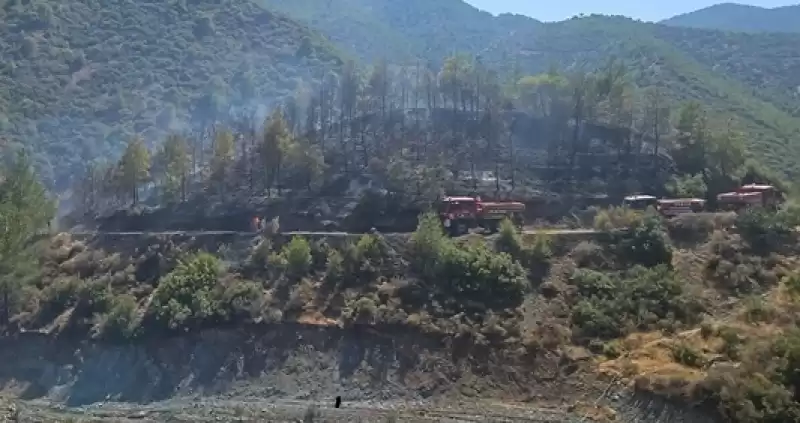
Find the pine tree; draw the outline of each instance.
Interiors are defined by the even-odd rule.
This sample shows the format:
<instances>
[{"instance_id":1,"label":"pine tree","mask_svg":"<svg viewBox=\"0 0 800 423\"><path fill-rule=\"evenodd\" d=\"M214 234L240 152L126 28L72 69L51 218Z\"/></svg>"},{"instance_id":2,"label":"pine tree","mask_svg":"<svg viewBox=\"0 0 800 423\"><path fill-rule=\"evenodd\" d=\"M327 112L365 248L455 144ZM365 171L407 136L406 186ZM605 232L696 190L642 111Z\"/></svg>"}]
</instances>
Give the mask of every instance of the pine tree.
<instances>
[{"instance_id":1,"label":"pine tree","mask_svg":"<svg viewBox=\"0 0 800 423\"><path fill-rule=\"evenodd\" d=\"M159 170L163 184L162 187L166 201L174 201L179 198L182 202L186 200L188 179L190 162L189 147L185 138L177 135L170 135L165 141L158 153L156 161L159 163Z\"/></svg>"},{"instance_id":2,"label":"pine tree","mask_svg":"<svg viewBox=\"0 0 800 423\"><path fill-rule=\"evenodd\" d=\"M225 190L225 184L234 162L235 158L235 140L233 134L229 131L223 130L217 132L214 140L213 153L211 160L211 181L217 185L221 195Z\"/></svg>"},{"instance_id":3,"label":"pine tree","mask_svg":"<svg viewBox=\"0 0 800 423\"><path fill-rule=\"evenodd\" d=\"M127 191L131 194L133 205L137 204L139 199L138 189L140 184L149 180L150 176L150 154L142 139L138 137L134 137L128 144L119 164L119 176L122 189Z\"/></svg>"},{"instance_id":4,"label":"pine tree","mask_svg":"<svg viewBox=\"0 0 800 423\"><path fill-rule=\"evenodd\" d=\"M33 172L29 159L25 153L20 152L12 160L4 173L4 178L0 184L0 324L4 325L8 323L12 298L18 287L21 279L19 273L26 265L33 263L33 255L29 253L29 242L41 230L48 226L55 213L55 203L48 197L44 187Z\"/></svg>"},{"instance_id":5,"label":"pine tree","mask_svg":"<svg viewBox=\"0 0 800 423\"><path fill-rule=\"evenodd\" d=\"M269 118L266 123L263 137L259 150L262 163L265 168L265 189L270 190L277 185L280 193L281 177L281 172L285 156L291 141L291 136L282 112L278 108Z\"/></svg>"}]
</instances>

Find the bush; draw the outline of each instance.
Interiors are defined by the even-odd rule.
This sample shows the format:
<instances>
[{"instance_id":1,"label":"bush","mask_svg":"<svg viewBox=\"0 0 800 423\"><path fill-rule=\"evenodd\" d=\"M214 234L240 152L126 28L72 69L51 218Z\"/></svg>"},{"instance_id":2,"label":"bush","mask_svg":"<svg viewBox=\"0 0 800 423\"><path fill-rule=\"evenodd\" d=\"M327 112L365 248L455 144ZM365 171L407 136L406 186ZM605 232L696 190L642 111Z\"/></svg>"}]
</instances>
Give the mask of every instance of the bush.
<instances>
[{"instance_id":1,"label":"bush","mask_svg":"<svg viewBox=\"0 0 800 423\"><path fill-rule=\"evenodd\" d=\"M770 343L756 345L753 353L748 355L738 368L732 369L728 368L710 371L708 377L700 385L697 393L702 394L716 403L721 413L726 420L734 422L789 422L800 421L800 405L797 395L800 390L800 379L798 369L800 365L800 334L795 330L778 336Z\"/></svg>"},{"instance_id":2,"label":"bush","mask_svg":"<svg viewBox=\"0 0 800 423\"><path fill-rule=\"evenodd\" d=\"M667 224L667 228L671 239L678 241L691 242L704 242L713 233L717 226L716 215L702 213L698 214L694 213L687 213L675 217L669 220Z\"/></svg>"},{"instance_id":3,"label":"bush","mask_svg":"<svg viewBox=\"0 0 800 423\"><path fill-rule=\"evenodd\" d=\"M523 250L523 243L522 238L519 232L512 222L508 219L504 219L501 223L498 237L495 244L498 251L507 253L515 257L519 257Z\"/></svg>"},{"instance_id":4,"label":"bush","mask_svg":"<svg viewBox=\"0 0 800 423\"><path fill-rule=\"evenodd\" d=\"M679 342L671 346L672 354L674 361L689 367L700 368L704 366L705 362L703 355L691 346L684 342Z\"/></svg>"},{"instance_id":5,"label":"bush","mask_svg":"<svg viewBox=\"0 0 800 423\"><path fill-rule=\"evenodd\" d=\"M174 329L201 322L214 317L219 313L219 306L213 294L217 287L222 268L220 261L215 257L206 253L199 253L180 262L174 270L161 279L154 293L149 311L154 315L157 320L163 323L169 328Z\"/></svg>"},{"instance_id":6,"label":"bush","mask_svg":"<svg viewBox=\"0 0 800 423\"><path fill-rule=\"evenodd\" d=\"M626 228L638 225L646 214L643 212L625 207L612 207L605 210L600 210L594 218L593 227L599 231L610 231L615 229Z\"/></svg>"},{"instance_id":7,"label":"bush","mask_svg":"<svg viewBox=\"0 0 800 423\"><path fill-rule=\"evenodd\" d=\"M609 267L609 262L604 253L604 249L595 243L587 241L582 241L572 249L571 255L577 266L580 267L596 269L603 269Z\"/></svg>"},{"instance_id":8,"label":"bush","mask_svg":"<svg viewBox=\"0 0 800 423\"><path fill-rule=\"evenodd\" d=\"M788 243L791 233L791 228L781 217L778 213L773 212L763 209L749 209L739 215L735 222L736 227L738 231L749 246L752 252L763 255L776 251Z\"/></svg>"},{"instance_id":9,"label":"bush","mask_svg":"<svg viewBox=\"0 0 800 423\"><path fill-rule=\"evenodd\" d=\"M777 284L785 274L780 265L780 259L776 256L764 257L750 254L750 249L742 241L738 235L730 236L723 232L717 232L712 236L709 248L712 255L706 266L706 276L721 288L729 291L735 295L741 296L762 292L768 288Z\"/></svg>"},{"instance_id":10,"label":"bush","mask_svg":"<svg viewBox=\"0 0 800 423\"><path fill-rule=\"evenodd\" d=\"M272 243L269 238L263 237L257 245L253 250L251 254L249 259L250 265L257 269L261 270L266 268L268 264L270 257L272 253Z\"/></svg>"},{"instance_id":11,"label":"bush","mask_svg":"<svg viewBox=\"0 0 800 423\"><path fill-rule=\"evenodd\" d=\"M579 329L581 336L591 338L614 338L622 336L635 329L652 329L660 323L676 321L690 323L697 320L703 308L684 291L684 286L666 266L662 265L654 268L635 267L619 274L606 274L592 270L578 269L572 275L570 282L576 289L572 319L573 324Z\"/></svg>"},{"instance_id":12,"label":"bush","mask_svg":"<svg viewBox=\"0 0 800 423\"><path fill-rule=\"evenodd\" d=\"M442 251L453 243L446 236L438 216L434 213L426 213L420 217L418 226L411 238L409 247L410 263L414 271L423 276L431 277L435 275L435 270L437 266L437 262Z\"/></svg>"},{"instance_id":13,"label":"bush","mask_svg":"<svg viewBox=\"0 0 800 423\"><path fill-rule=\"evenodd\" d=\"M325 278L327 283L336 284L340 283L344 280L345 274L344 259L341 253L335 249L330 249L328 252L326 264L326 273Z\"/></svg>"},{"instance_id":14,"label":"bush","mask_svg":"<svg viewBox=\"0 0 800 423\"><path fill-rule=\"evenodd\" d=\"M343 266L345 272L344 277L358 284L368 284L374 281L380 276L392 276L390 275L382 275L387 272L388 252L388 247L381 237L374 235L363 235L355 245L349 245L345 250Z\"/></svg>"},{"instance_id":15,"label":"bush","mask_svg":"<svg viewBox=\"0 0 800 423\"><path fill-rule=\"evenodd\" d=\"M412 236L409 252L409 261L414 272L434 290L433 294L452 311L468 310L482 313L486 308L499 309L519 306L526 287L526 272L520 263L507 253L494 251L482 241L460 245L445 236L438 218L435 214L426 214L421 217L418 229Z\"/></svg>"},{"instance_id":16,"label":"bush","mask_svg":"<svg viewBox=\"0 0 800 423\"><path fill-rule=\"evenodd\" d=\"M776 311L773 307L768 304L759 296L752 296L744 299L744 308L745 306L744 316L747 322L754 324L764 322L768 322L774 319Z\"/></svg>"},{"instance_id":17,"label":"bush","mask_svg":"<svg viewBox=\"0 0 800 423\"><path fill-rule=\"evenodd\" d=\"M223 270L219 259L207 253L198 253L181 261L174 270L162 278L153 294L148 314L163 326L173 330L190 328L253 316L260 307L263 296L260 287L256 284L231 278L220 280Z\"/></svg>"},{"instance_id":18,"label":"bush","mask_svg":"<svg viewBox=\"0 0 800 423\"><path fill-rule=\"evenodd\" d=\"M501 309L519 306L522 301L527 283L525 269L508 254L495 252L483 244L469 245L464 248L457 248L452 244L442 251L436 269L436 277L428 282L434 284L438 288L441 300L445 303L449 303L453 309L474 309L484 306L491 309Z\"/></svg>"},{"instance_id":19,"label":"bush","mask_svg":"<svg viewBox=\"0 0 800 423\"><path fill-rule=\"evenodd\" d=\"M617 263L624 267L639 265L647 267L652 267L662 265L671 265L672 259L672 248L659 218L648 214L642 219L635 222L630 227L612 231L607 237L607 244L610 250L615 254Z\"/></svg>"},{"instance_id":20,"label":"bush","mask_svg":"<svg viewBox=\"0 0 800 423\"><path fill-rule=\"evenodd\" d=\"M530 270L533 277L538 279L544 277L547 271L549 265L549 261L553 254L552 247L552 241L550 237L546 235L538 235L533 237L531 242L525 242L516 226L508 219L504 219L501 223L499 236L495 243L495 247L497 251L507 253L516 260L520 261L523 266Z\"/></svg>"},{"instance_id":21,"label":"bush","mask_svg":"<svg viewBox=\"0 0 800 423\"><path fill-rule=\"evenodd\" d=\"M280 255L281 260L288 274L294 278L299 278L305 276L310 272L313 261L311 252L311 248L307 240L295 235L289 243L282 248Z\"/></svg>"},{"instance_id":22,"label":"bush","mask_svg":"<svg viewBox=\"0 0 800 423\"><path fill-rule=\"evenodd\" d=\"M122 294L111 298L109 304L107 313L100 313L96 315L93 331L96 337L115 339L128 339L134 337L139 327L138 314L138 305L135 297L128 294Z\"/></svg>"},{"instance_id":23,"label":"bush","mask_svg":"<svg viewBox=\"0 0 800 423\"><path fill-rule=\"evenodd\" d=\"M786 291L794 301L800 299L800 276L797 272L793 272L783 278L782 282L784 286Z\"/></svg>"},{"instance_id":24,"label":"bush","mask_svg":"<svg viewBox=\"0 0 800 423\"><path fill-rule=\"evenodd\" d=\"M364 324L371 324L375 323L375 320L378 313L378 307L374 298L364 296L360 298L350 305L344 313L348 321Z\"/></svg>"}]
</instances>

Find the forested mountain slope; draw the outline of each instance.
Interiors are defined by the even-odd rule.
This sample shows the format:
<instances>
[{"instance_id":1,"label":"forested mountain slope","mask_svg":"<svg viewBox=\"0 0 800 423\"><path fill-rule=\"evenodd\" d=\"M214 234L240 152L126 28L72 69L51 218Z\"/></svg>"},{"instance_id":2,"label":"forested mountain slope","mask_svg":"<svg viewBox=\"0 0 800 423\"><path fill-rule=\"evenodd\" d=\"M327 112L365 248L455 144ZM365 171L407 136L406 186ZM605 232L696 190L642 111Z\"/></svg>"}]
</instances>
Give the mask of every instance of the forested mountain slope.
<instances>
[{"instance_id":1,"label":"forested mountain slope","mask_svg":"<svg viewBox=\"0 0 800 423\"><path fill-rule=\"evenodd\" d=\"M413 0L400 2L387 0L300 0L288 2L279 0L259 0L268 8L283 12L321 31L341 47L363 59L370 61L387 58L397 61L413 60L419 57L438 62L453 52L483 52L516 31L524 31L542 24L531 18L518 15L502 15L495 17L460 0L441 0L437 1Z\"/></svg>"},{"instance_id":2,"label":"forested mountain slope","mask_svg":"<svg viewBox=\"0 0 800 423\"><path fill-rule=\"evenodd\" d=\"M754 32L790 32L795 33L800 32L800 5L769 8L732 3L722 3L688 13L675 16L660 22L666 25L731 31Z\"/></svg>"},{"instance_id":3,"label":"forested mountain slope","mask_svg":"<svg viewBox=\"0 0 800 423\"><path fill-rule=\"evenodd\" d=\"M203 119L207 122L228 115L230 106L270 104L295 91L298 81L318 76L340 64L340 59L320 37L285 17L271 13L248 1L223 0L219 1L76 0L58 1L41 0L36 2L0 1L0 135L12 143L30 147L45 180L63 188L67 178L90 157L113 158L130 137L139 134L148 142L159 141L168 131L187 130Z\"/></svg>"},{"instance_id":4,"label":"forested mountain slope","mask_svg":"<svg viewBox=\"0 0 800 423\"><path fill-rule=\"evenodd\" d=\"M717 112L734 118L748 133L750 154L777 170L797 173L796 163L800 162L800 112L800 60L792 53L800 41L800 36L793 34L766 34L750 35L648 24L621 17L592 16L554 23L544 23L518 16L493 16L479 11L460 0L433 3L416 1L402 3L402 8L390 0L348 0L348 7L337 8L322 0L307 0L287 3L273 0L262 0L328 35L338 46L367 61L385 58L391 61L413 61L415 56L434 62L457 51L479 56L483 63L508 75L542 72L553 66L566 70L591 70L603 65L613 54L625 61L635 82L641 86L663 86L673 101L698 100Z\"/></svg>"}]
</instances>

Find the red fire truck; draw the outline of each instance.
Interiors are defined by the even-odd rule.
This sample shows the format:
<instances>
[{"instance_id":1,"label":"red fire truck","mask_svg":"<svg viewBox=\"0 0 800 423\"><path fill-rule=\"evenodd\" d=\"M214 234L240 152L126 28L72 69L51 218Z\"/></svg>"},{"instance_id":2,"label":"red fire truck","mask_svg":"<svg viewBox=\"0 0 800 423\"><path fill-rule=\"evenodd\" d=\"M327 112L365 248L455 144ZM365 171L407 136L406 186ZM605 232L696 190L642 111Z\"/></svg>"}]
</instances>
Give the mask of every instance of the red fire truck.
<instances>
[{"instance_id":1,"label":"red fire truck","mask_svg":"<svg viewBox=\"0 0 800 423\"><path fill-rule=\"evenodd\" d=\"M439 215L445 228L451 236L459 236L467 233L470 229L479 227L491 232L496 232L499 228L500 222L507 217L520 227L523 223L523 214L525 210L525 203L509 201L487 202L483 201L478 197L444 197L439 204Z\"/></svg>"},{"instance_id":2,"label":"red fire truck","mask_svg":"<svg viewBox=\"0 0 800 423\"><path fill-rule=\"evenodd\" d=\"M741 187L735 191L723 193L717 196L718 207L722 210L737 211L749 208L758 207L770 208L775 209L784 201L784 196L777 188L771 185L757 184L749 184Z\"/></svg>"}]
</instances>

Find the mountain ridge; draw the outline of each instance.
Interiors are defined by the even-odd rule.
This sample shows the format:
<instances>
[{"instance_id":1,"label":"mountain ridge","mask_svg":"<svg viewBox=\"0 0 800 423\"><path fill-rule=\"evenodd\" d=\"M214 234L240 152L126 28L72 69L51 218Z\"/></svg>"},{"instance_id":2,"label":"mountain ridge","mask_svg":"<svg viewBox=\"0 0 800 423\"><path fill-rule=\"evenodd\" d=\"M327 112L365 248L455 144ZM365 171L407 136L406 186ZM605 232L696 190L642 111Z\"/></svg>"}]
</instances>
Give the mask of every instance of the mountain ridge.
<instances>
[{"instance_id":1,"label":"mountain ridge","mask_svg":"<svg viewBox=\"0 0 800 423\"><path fill-rule=\"evenodd\" d=\"M306 0L288 3L271 0L263 0L264 3L306 23L326 35L339 46L368 63L384 58L392 60L417 60L393 54L397 49L392 46L409 46L417 58L436 64L444 57L457 52L480 56L482 62L507 75L515 73L515 68L524 73L543 73L553 66L569 71L597 68L615 56L628 64L634 80L642 87L659 86L666 88L675 103L692 100L706 104L721 116L735 117L750 136L750 152L774 169L794 174L800 170L800 145L793 141L800 136L800 63L792 52L800 40L797 34L746 34L677 27L638 21L626 17L594 15L553 23L543 23L530 19L515 19L516 26L504 25L498 29L497 18L460 1L446 2L450 10L446 19L435 20L429 12L430 6L417 2L404 8L393 7L390 1L348 0L347 13L331 8L315 7L322 0ZM365 30L348 16L358 13L359 20L393 33L393 38L387 40ZM385 46L377 51L371 45ZM456 44L448 41L457 37Z\"/></svg>"},{"instance_id":2,"label":"mountain ridge","mask_svg":"<svg viewBox=\"0 0 800 423\"><path fill-rule=\"evenodd\" d=\"M743 32L787 32L796 33L800 32L800 4L770 8L736 3L722 3L678 15L658 22L665 25L706 29Z\"/></svg>"}]
</instances>

